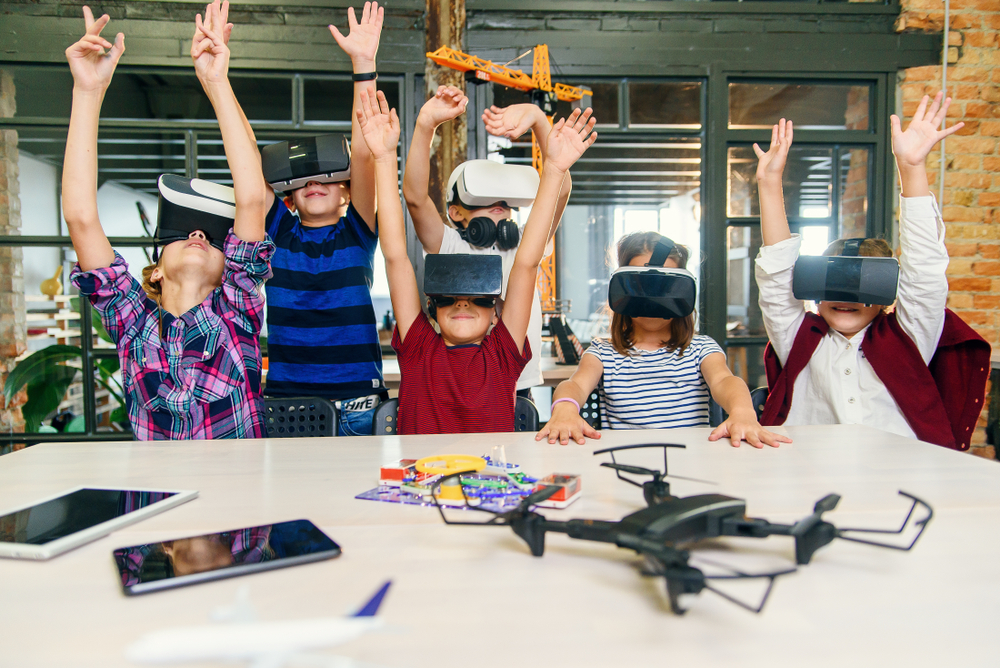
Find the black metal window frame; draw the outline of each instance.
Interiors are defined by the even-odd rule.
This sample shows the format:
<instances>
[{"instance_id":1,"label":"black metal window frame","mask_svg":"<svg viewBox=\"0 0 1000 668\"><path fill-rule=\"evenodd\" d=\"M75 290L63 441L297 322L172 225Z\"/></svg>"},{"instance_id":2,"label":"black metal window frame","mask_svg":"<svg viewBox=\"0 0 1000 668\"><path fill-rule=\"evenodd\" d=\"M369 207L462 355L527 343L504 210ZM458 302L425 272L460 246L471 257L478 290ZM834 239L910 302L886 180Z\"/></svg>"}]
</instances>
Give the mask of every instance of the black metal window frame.
<instances>
[{"instance_id":1,"label":"black metal window frame","mask_svg":"<svg viewBox=\"0 0 1000 668\"><path fill-rule=\"evenodd\" d=\"M82 377L85 432L48 434L44 433L0 433L0 452L13 443L73 442L133 440L132 432L114 432L98 431L97 406L93 379L98 360L118 357L115 349L95 349L91 310L81 301L80 316ZM282 133L290 137L312 135L323 132L350 132L351 120L328 122L304 120L304 79L319 79L352 81L350 74L299 72L278 73L268 70L258 75L273 78L289 78L292 83L292 117L287 121L251 121L255 132ZM178 120L102 118L99 130L113 129L125 135L157 131L183 133L185 137L185 173L190 178L198 177L198 132L218 136L218 122L213 120ZM405 151L412 131L413 121L405 111L413 106L408 97L413 94L412 75L379 74L380 87L391 82L398 86L402 127L399 163L405 165ZM16 117L0 119L0 130L52 129L68 130L69 119L64 117ZM73 247L69 236L0 235L0 246L62 248ZM109 237L112 247L135 248L152 248L151 239L147 237ZM190 68L119 67L118 72L142 73L191 74ZM64 70L64 65L32 65L40 69ZM240 71L232 74L257 76L256 72ZM25 64L10 63L19 67Z\"/></svg>"}]
</instances>

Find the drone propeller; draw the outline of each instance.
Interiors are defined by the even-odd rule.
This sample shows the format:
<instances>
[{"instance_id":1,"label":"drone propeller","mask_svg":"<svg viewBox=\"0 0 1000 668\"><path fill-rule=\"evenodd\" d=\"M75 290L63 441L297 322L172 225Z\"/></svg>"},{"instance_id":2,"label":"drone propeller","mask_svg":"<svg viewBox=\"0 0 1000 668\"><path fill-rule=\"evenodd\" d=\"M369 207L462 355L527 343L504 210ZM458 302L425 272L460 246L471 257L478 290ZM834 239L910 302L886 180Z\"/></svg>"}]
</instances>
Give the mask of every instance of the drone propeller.
<instances>
[{"instance_id":1,"label":"drone propeller","mask_svg":"<svg viewBox=\"0 0 1000 668\"><path fill-rule=\"evenodd\" d=\"M618 471L629 473L636 475L647 475L656 478L662 477L663 474L659 471L636 466L606 462L602 462L600 466L609 468Z\"/></svg>"}]
</instances>

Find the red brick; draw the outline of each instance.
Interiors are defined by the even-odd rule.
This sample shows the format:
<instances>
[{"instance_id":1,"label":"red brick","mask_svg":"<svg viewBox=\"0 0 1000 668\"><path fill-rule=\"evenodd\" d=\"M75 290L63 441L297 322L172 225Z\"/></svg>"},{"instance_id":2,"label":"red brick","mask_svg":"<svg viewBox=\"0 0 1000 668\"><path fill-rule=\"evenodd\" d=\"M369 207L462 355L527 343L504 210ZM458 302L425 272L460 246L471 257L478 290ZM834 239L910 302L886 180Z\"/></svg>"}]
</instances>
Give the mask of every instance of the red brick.
<instances>
[{"instance_id":1,"label":"red brick","mask_svg":"<svg viewBox=\"0 0 1000 668\"><path fill-rule=\"evenodd\" d=\"M979 194L978 202L979 206L992 207L1000 206L1000 192L988 192Z\"/></svg>"},{"instance_id":2,"label":"red brick","mask_svg":"<svg viewBox=\"0 0 1000 668\"><path fill-rule=\"evenodd\" d=\"M978 334L989 342L997 342L997 329L983 326L971 325L972 327Z\"/></svg>"},{"instance_id":3,"label":"red brick","mask_svg":"<svg viewBox=\"0 0 1000 668\"><path fill-rule=\"evenodd\" d=\"M980 96L980 88L978 85L960 84L952 87L951 94L953 100L979 100Z\"/></svg>"},{"instance_id":4,"label":"red brick","mask_svg":"<svg viewBox=\"0 0 1000 668\"><path fill-rule=\"evenodd\" d=\"M963 46L965 42L963 33L955 30L950 30L949 35L948 42L950 46Z\"/></svg>"},{"instance_id":5,"label":"red brick","mask_svg":"<svg viewBox=\"0 0 1000 668\"><path fill-rule=\"evenodd\" d=\"M1000 136L1000 121L984 121L981 123L982 135L995 137Z\"/></svg>"},{"instance_id":6,"label":"red brick","mask_svg":"<svg viewBox=\"0 0 1000 668\"><path fill-rule=\"evenodd\" d=\"M981 60L979 51L975 49L964 49L959 53L958 47L951 46L948 50L948 61L950 64L971 65L981 64ZM980 80L978 78L974 80Z\"/></svg>"},{"instance_id":7,"label":"red brick","mask_svg":"<svg viewBox=\"0 0 1000 668\"><path fill-rule=\"evenodd\" d=\"M1000 171L1000 158L994 157L984 157L982 160L982 165L983 169L990 171Z\"/></svg>"},{"instance_id":8,"label":"red brick","mask_svg":"<svg viewBox=\"0 0 1000 668\"><path fill-rule=\"evenodd\" d=\"M993 12L1000 11L1000 0L951 0L950 7L953 12L959 13L959 10L973 10Z\"/></svg>"},{"instance_id":9,"label":"red brick","mask_svg":"<svg viewBox=\"0 0 1000 668\"><path fill-rule=\"evenodd\" d=\"M953 258L958 257L966 257L975 256L978 252L980 244L974 243L962 243L952 242L946 244L949 256Z\"/></svg>"},{"instance_id":10,"label":"red brick","mask_svg":"<svg viewBox=\"0 0 1000 668\"><path fill-rule=\"evenodd\" d=\"M980 256L987 259L1000 259L1000 244L989 244L979 243L977 250Z\"/></svg>"},{"instance_id":11,"label":"red brick","mask_svg":"<svg viewBox=\"0 0 1000 668\"><path fill-rule=\"evenodd\" d=\"M947 271L948 275L957 276L967 276L976 273L980 273L974 271L974 265L981 262L967 257L951 257ZM1000 268L998 268L998 275L1000 275Z\"/></svg>"},{"instance_id":12,"label":"red brick","mask_svg":"<svg viewBox=\"0 0 1000 668\"><path fill-rule=\"evenodd\" d=\"M945 182L946 188L967 188L984 190L989 188L991 183L990 175L986 174L948 171L945 176Z\"/></svg>"},{"instance_id":13,"label":"red brick","mask_svg":"<svg viewBox=\"0 0 1000 668\"><path fill-rule=\"evenodd\" d=\"M989 292L992 287L992 281L987 278L949 278L949 291L956 291L981 292Z\"/></svg>"},{"instance_id":14,"label":"red brick","mask_svg":"<svg viewBox=\"0 0 1000 668\"><path fill-rule=\"evenodd\" d=\"M998 44L997 33L990 31L968 31L963 34L965 46L974 47L996 47Z\"/></svg>"},{"instance_id":15,"label":"red brick","mask_svg":"<svg viewBox=\"0 0 1000 668\"><path fill-rule=\"evenodd\" d=\"M986 15L982 17L982 24L984 28L1000 29L1000 14L996 14L994 15Z\"/></svg>"},{"instance_id":16,"label":"red brick","mask_svg":"<svg viewBox=\"0 0 1000 668\"><path fill-rule=\"evenodd\" d=\"M994 153L996 148L996 140L989 137L949 137L947 144L948 152L956 154L977 154L982 155Z\"/></svg>"},{"instance_id":17,"label":"red brick","mask_svg":"<svg viewBox=\"0 0 1000 668\"><path fill-rule=\"evenodd\" d=\"M971 101L965 104L964 114L966 118L991 118L1000 117L1000 105L987 103L978 101Z\"/></svg>"},{"instance_id":18,"label":"red brick","mask_svg":"<svg viewBox=\"0 0 1000 668\"><path fill-rule=\"evenodd\" d=\"M976 154L957 155L952 154L948 155L948 169L969 170L980 170L985 160L989 159Z\"/></svg>"},{"instance_id":19,"label":"red brick","mask_svg":"<svg viewBox=\"0 0 1000 668\"><path fill-rule=\"evenodd\" d=\"M967 14L959 14L950 16L949 25L951 29L957 30L980 29L983 27L983 23L979 15Z\"/></svg>"},{"instance_id":20,"label":"red brick","mask_svg":"<svg viewBox=\"0 0 1000 668\"><path fill-rule=\"evenodd\" d=\"M973 304L976 309L1000 309L1000 295L990 294L978 294L976 295L971 295Z\"/></svg>"},{"instance_id":21,"label":"red brick","mask_svg":"<svg viewBox=\"0 0 1000 668\"><path fill-rule=\"evenodd\" d=\"M941 75L939 66L923 66L910 68L906 70L906 81L912 81L921 82L937 80L940 81Z\"/></svg>"},{"instance_id":22,"label":"red brick","mask_svg":"<svg viewBox=\"0 0 1000 668\"><path fill-rule=\"evenodd\" d=\"M950 309L963 309L972 308L974 304L974 296L967 293L959 293L951 292L948 296L947 304ZM985 308L993 308L991 307L982 307Z\"/></svg>"},{"instance_id":23,"label":"red brick","mask_svg":"<svg viewBox=\"0 0 1000 668\"><path fill-rule=\"evenodd\" d=\"M986 80L990 73L988 69L980 67L974 67L962 65L949 68L948 77L949 81L981 82Z\"/></svg>"},{"instance_id":24,"label":"red brick","mask_svg":"<svg viewBox=\"0 0 1000 668\"><path fill-rule=\"evenodd\" d=\"M978 62L984 65L995 66L1000 65L1000 52L996 52L995 48L990 50L982 49L978 49L974 50L978 53Z\"/></svg>"},{"instance_id":25,"label":"red brick","mask_svg":"<svg viewBox=\"0 0 1000 668\"><path fill-rule=\"evenodd\" d=\"M975 456L981 457L993 461L996 459L996 455L995 446L991 445L979 445L985 443L986 437L985 430L977 429L973 435L973 441L977 444L970 447L969 453Z\"/></svg>"},{"instance_id":26,"label":"red brick","mask_svg":"<svg viewBox=\"0 0 1000 668\"><path fill-rule=\"evenodd\" d=\"M995 317L995 313L991 311L973 310L975 311L964 310L959 312L960 317L971 326L979 325L980 326L993 324Z\"/></svg>"},{"instance_id":27,"label":"red brick","mask_svg":"<svg viewBox=\"0 0 1000 668\"><path fill-rule=\"evenodd\" d=\"M945 193L945 205L956 205L962 207L969 207L975 202L975 196L973 192L965 190L947 190Z\"/></svg>"},{"instance_id":28,"label":"red brick","mask_svg":"<svg viewBox=\"0 0 1000 668\"><path fill-rule=\"evenodd\" d=\"M979 134L980 125L980 121L965 120L963 123L963 127L954 133L959 136L970 136ZM962 118L962 114L956 114L956 117ZM949 116L951 116L951 110L949 110Z\"/></svg>"},{"instance_id":29,"label":"red brick","mask_svg":"<svg viewBox=\"0 0 1000 668\"><path fill-rule=\"evenodd\" d=\"M979 261L972 264L972 270L976 275L985 276L1000 276L1000 261Z\"/></svg>"}]
</instances>

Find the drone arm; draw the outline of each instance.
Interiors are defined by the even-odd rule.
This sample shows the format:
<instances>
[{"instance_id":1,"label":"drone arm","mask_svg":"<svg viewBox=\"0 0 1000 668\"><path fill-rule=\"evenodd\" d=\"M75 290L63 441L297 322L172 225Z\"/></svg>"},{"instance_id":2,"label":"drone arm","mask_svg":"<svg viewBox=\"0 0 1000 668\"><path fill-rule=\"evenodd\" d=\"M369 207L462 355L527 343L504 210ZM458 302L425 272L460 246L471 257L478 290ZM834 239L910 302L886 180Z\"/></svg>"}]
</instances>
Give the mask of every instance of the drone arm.
<instances>
[{"instance_id":1,"label":"drone arm","mask_svg":"<svg viewBox=\"0 0 1000 668\"><path fill-rule=\"evenodd\" d=\"M726 536L764 538L773 535L792 535L793 525L773 524L764 519L746 518L724 518L720 524L720 535Z\"/></svg>"}]
</instances>

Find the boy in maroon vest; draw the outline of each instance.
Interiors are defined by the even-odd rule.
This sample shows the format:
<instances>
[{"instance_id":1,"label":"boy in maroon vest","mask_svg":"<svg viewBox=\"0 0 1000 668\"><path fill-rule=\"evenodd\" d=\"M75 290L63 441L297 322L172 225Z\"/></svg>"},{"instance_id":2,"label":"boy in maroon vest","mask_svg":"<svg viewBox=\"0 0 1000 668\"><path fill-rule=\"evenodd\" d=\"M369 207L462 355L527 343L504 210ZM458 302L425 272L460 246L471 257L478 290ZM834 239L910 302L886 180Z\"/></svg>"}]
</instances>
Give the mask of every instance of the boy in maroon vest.
<instances>
[{"instance_id":1,"label":"boy in maroon vest","mask_svg":"<svg viewBox=\"0 0 1000 668\"><path fill-rule=\"evenodd\" d=\"M952 448L967 449L982 406L989 369L990 346L946 307L948 288L946 273L949 260L944 241L944 225L926 176L926 157L938 141L963 127L962 122L940 131L951 100L938 93L928 109L929 98L925 96L904 133L898 116L891 116L893 150L901 181L899 282L895 307L828 301L818 302L818 315L806 311L804 302L793 297L793 267L799 254L800 237L790 233L783 205L782 174L793 136L792 123L783 120L773 128L770 148L766 153L755 144L763 245L756 260L756 276L760 292L760 305L770 341L765 356L770 394L761 419L763 425L792 424L863 424ZM846 244L859 256L893 257L887 242L876 239L834 241L823 255L843 255Z\"/></svg>"}]
</instances>

